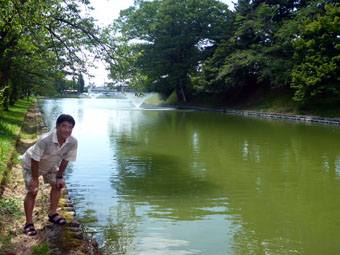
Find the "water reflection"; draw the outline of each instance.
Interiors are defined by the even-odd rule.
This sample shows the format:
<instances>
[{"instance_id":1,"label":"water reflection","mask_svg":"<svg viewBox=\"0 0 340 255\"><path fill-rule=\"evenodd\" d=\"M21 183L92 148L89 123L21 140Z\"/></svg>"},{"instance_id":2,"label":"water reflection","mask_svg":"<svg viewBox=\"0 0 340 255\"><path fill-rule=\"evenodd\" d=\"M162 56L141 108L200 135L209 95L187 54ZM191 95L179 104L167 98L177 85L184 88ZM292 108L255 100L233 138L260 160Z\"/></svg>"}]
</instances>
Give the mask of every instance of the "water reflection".
<instances>
[{"instance_id":1,"label":"water reflection","mask_svg":"<svg viewBox=\"0 0 340 255\"><path fill-rule=\"evenodd\" d=\"M77 123L74 132L79 140L79 156L67 181L81 219L100 241L106 254L335 254L340 252L340 221L338 215L340 208L340 150L338 143L340 136L340 128L299 123L252 119L215 113L187 111L131 110L114 107L118 103L111 100L44 100L42 105L48 119L54 119L61 112L67 111L75 116Z\"/></svg>"},{"instance_id":2,"label":"water reflection","mask_svg":"<svg viewBox=\"0 0 340 255\"><path fill-rule=\"evenodd\" d=\"M116 206L112 206L108 217L107 222L103 228L103 237L104 235L103 244L103 250L105 254L125 254L135 249L134 240L136 236L138 222L139 220L136 214L135 205L129 202L121 202Z\"/></svg>"}]
</instances>

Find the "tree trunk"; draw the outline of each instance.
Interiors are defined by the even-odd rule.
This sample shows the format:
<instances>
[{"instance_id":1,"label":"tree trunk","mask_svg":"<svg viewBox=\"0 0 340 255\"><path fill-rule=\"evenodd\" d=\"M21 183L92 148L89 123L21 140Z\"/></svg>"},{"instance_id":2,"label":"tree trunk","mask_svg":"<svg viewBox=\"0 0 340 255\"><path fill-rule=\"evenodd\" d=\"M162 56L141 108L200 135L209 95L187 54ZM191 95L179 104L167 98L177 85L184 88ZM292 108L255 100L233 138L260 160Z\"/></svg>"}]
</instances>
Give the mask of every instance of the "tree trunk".
<instances>
[{"instance_id":1,"label":"tree trunk","mask_svg":"<svg viewBox=\"0 0 340 255\"><path fill-rule=\"evenodd\" d=\"M27 90L26 94L27 98L27 101L29 101L30 95L30 87L28 87Z\"/></svg>"},{"instance_id":2,"label":"tree trunk","mask_svg":"<svg viewBox=\"0 0 340 255\"><path fill-rule=\"evenodd\" d=\"M185 88L181 87L180 90L183 101L186 103L187 101L184 89Z\"/></svg>"},{"instance_id":3,"label":"tree trunk","mask_svg":"<svg viewBox=\"0 0 340 255\"><path fill-rule=\"evenodd\" d=\"M13 106L17 100L17 85L15 84L13 84L13 86L10 97L9 101L9 105Z\"/></svg>"},{"instance_id":4,"label":"tree trunk","mask_svg":"<svg viewBox=\"0 0 340 255\"><path fill-rule=\"evenodd\" d=\"M186 78L183 78L179 80L177 84L176 89L177 100L179 101L183 101L185 103L187 102L186 91L186 84L187 86Z\"/></svg>"},{"instance_id":5,"label":"tree trunk","mask_svg":"<svg viewBox=\"0 0 340 255\"><path fill-rule=\"evenodd\" d=\"M3 109L7 111L8 111L9 93L9 87L8 85L10 77L10 68L11 62L9 61L5 67L0 71L0 88L4 89L3 94Z\"/></svg>"},{"instance_id":6,"label":"tree trunk","mask_svg":"<svg viewBox=\"0 0 340 255\"><path fill-rule=\"evenodd\" d=\"M7 86L4 90L3 95L3 109L6 111L10 110L9 109L9 89Z\"/></svg>"}]
</instances>

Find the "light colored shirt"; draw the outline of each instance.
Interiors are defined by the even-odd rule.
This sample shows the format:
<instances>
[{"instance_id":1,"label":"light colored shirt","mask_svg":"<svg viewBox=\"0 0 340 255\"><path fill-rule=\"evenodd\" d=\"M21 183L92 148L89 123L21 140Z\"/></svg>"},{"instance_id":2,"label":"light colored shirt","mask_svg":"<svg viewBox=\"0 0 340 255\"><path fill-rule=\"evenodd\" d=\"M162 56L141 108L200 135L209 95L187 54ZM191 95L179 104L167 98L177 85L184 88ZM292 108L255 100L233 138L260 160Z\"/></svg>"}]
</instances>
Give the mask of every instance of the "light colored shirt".
<instances>
[{"instance_id":1,"label":"light colored shirt","mask_svg":"<svg viewBox=\"0 0 340 255\"><path fill-rule=\"evenodd\" d=\"M39 162L39 171L48 171L55 167L61 160L72 161L76 161L77 149L77 140L72 136L68 137L60 148L57 137L56 130L53 130L41 136L38 140L35 145L31 146L25 153L22 157L22 161L23 167L27 169L31 169L31 159Z\"/></svg>"}]
</instances>

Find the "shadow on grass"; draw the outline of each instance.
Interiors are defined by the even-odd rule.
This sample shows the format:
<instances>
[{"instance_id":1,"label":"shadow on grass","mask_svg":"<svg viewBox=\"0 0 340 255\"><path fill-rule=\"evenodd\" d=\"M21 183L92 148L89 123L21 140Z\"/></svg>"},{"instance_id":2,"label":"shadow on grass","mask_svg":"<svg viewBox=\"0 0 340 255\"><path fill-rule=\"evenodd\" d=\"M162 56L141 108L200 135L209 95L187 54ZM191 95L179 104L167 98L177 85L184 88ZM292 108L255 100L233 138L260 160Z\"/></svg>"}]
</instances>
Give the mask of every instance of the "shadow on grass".
<instances>
[{"instance_id":1,"label":"shadow on grass","mask_svg":"<svg viewBox=\"0 0 340 255\"><path fill-rule=\"evenodd\" d=\"M5 122L1 120L0 121L0 137L1 135L0 141L7 140L15 140L17 134L16 130L11 129L9 125Z\"/></svg>"}]
</instances>

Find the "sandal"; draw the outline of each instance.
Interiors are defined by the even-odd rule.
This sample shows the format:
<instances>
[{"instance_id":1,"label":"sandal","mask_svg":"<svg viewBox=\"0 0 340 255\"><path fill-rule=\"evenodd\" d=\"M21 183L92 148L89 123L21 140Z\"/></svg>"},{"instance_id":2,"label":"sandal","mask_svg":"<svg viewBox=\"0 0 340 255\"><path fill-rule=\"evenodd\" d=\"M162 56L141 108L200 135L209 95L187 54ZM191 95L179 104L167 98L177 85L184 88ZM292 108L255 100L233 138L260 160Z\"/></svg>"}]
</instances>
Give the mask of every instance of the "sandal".
<instances>
[{"instance_id":1,"label":"sandal","mask_svg":"<svg viewBox=\"0 0 340 255\"><path fill-rule=\"evenodd\" d=\"M58 225L65 225L66 223L66 222L65 218L64 218L58 215L60 214L56 213L52 215L48 215L48 219L49 217L48 221ZM59 216L56 220L54 218L56 217Z\"/></svg>"},{"instance_id":2,"label":"sandal","mask_svg":"<svg viewBox=\"0 0 340 255\"><path fill-rule=\"evenodd\" d=\"M28 236L33 236L37 234L37 231L35 230L34 225L33 223L28 223L30 224L25 224L24 227L24 233Z\"/></svg>"}]
</instances>

